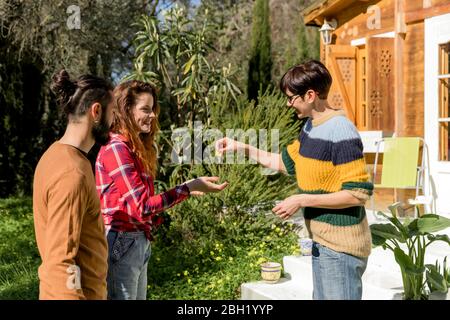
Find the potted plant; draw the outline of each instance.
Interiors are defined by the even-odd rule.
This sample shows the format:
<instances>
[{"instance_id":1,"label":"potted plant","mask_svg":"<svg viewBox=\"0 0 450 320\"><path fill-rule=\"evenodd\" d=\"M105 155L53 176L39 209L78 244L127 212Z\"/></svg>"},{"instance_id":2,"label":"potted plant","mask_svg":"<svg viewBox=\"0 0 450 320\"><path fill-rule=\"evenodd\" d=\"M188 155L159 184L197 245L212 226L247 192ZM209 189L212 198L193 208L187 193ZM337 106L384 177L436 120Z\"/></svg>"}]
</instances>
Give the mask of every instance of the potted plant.
<instances>
[{"instance_id":1,"label":"potted plant","mask_svg":"<svg viewBox=\"0 0 450 320\"><path fill-rule=\"evenodd\" d=\"M389 207L392 217L380 212L377 213L386 218L389 223L377 224L373 224L370 226L372 237L372 242L374 247L380 246L384 249L388 249L393 252L396 261L400 267L403 285L403 299L408 300L417 300L428 299L434 287L439 292L445 291L444 284L445 280L443 276L434 265L425 265L424 260L427 247L432 243L436 241L444 241L450 245L450 240L448 235L436 235L435 233L450 227L450 219L434 214L426 214L414 219L406 218L403 222L398 219L397 213L400 203L395 203Z\"/></svg>"}]
</instances>

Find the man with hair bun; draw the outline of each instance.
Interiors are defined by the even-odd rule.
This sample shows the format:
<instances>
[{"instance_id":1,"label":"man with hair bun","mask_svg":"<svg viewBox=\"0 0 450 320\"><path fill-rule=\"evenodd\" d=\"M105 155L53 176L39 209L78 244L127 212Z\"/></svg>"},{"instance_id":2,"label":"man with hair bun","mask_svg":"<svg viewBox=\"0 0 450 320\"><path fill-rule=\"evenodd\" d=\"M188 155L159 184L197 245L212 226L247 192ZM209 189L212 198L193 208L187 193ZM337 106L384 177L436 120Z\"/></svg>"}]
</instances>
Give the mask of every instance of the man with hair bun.
<instances>
[{"instance_id":1,"label":"man with hair bun","mask_svg":"<svg viewBox=\"0 0 450 320\"><path fill-rule=\"evenodd\" d=\"M53 76L52 89L67 120L66 130L62 138L51 145L42 156L35 170L33 186L33 206L35 231L37 244L42 261L38 271L40 283L39 299L70 299L74 300L89 299L106 299L107 258L108 254L104 226L100 212L100 204L96 191L95 180L91 165L87 157L88 152L96 142L103 145L108 141L113 112L112 85L105 80L91 75L84 75L73 81L64 69Z\"/></svg>"}]
</instances>

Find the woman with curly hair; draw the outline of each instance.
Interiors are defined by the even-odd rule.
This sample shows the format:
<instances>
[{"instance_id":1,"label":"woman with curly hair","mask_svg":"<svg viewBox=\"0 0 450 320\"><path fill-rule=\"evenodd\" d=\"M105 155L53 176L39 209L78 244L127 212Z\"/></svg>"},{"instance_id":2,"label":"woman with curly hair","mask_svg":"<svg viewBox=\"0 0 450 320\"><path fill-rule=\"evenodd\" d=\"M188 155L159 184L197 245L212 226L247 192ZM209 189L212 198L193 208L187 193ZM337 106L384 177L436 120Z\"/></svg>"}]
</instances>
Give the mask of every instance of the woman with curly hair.
<instances>
[{"instance_id":1,"label":"woman with curly hair","mask_svg":"<svg viewBox=\"0 0 450 320\"><path fill-rule=\"evenodd\" d=\"M101 207L106 230L109 249L108 262L109 267L107 281L108 299L143 300L147 295L147 268L151 250L152 231L162 223L161 212L183 201L191 195L200 195L210 192L218 192L225 189L227 182L220 185L213 183L218 181L219 177L202 177L186 182L160 194L155 195L154 181L157 170L157 147L155 143L155 137L159 130L158 117L160 110L155 89L149 83L133 80L118 85L114 91L114 98L116 103L109 143L100 149L96 163L96 177L97 191L100 197Z\"/></svg>"}]
</instances>

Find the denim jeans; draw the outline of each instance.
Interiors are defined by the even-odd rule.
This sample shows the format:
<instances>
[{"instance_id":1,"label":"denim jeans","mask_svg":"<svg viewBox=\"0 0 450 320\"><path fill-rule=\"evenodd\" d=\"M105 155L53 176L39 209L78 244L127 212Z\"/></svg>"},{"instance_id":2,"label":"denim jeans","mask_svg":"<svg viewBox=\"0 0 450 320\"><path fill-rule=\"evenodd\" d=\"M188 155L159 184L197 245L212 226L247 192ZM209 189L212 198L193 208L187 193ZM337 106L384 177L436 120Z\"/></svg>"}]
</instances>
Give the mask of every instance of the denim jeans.
<instances>
[{"instance_id":1,"label":"denim jeans","mask_svg":"<svg viewBox=\"0 0 450 320\"><path fill-rule=\"evenodd\" d=\"M313 300L361 300L362 296L362 276L366 268L368 259L356 257L345 253L337 252L314 241L312 250L313 288Z\"/></svg>"},{"instance_id":2,"label":"denim jeans","mask_svg":"<svg viewBox=\"0 0 450 320\"><path fill-rule=\"evenodd\" d=\"M148 263L151 253L150 241L145 236L144 232L118 232L110 230L107 235L109 251L108 258L108 272L107 279L108 299L115 300L145 300L147 295L147 271Z\"/></svg>"}]
</instances>

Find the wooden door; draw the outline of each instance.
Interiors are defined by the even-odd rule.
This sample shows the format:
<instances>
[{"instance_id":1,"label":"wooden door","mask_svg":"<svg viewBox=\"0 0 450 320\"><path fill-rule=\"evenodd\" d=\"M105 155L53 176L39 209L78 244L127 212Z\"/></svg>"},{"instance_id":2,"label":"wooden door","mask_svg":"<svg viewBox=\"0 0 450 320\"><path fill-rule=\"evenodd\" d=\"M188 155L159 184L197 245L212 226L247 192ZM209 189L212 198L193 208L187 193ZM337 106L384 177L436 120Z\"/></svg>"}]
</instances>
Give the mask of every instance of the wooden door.
<instances>
[{"instance_id":1,"label":"wooden door","mask_svg":"<svg viewBox=\"0 0 450 320\"><path fill-rule=\"evenodd\" d=\"M368 130L379 130L387 132L394 132L395 128L395 113L394 86L395 82L394 73L394 38L377 38L373 37L368 39L367 44L368 87L367 91L368 97Z\"/></svg>"},{"instance_id":2,"label":"wooden door","mask_svg":"<svg viewBox=\"0 0 450 320\"><path fill-rule=\"evenodd\" d=\"M346 45L328 45L326 48L325 63L331 74L333 81L328 97L328 101L333 108L339 108L345 110L348 118L356 125L356 51L355 47Z\"/></svg>"},{"instance_id":3,"label":"wooden door","mask_svg":"<svg viewBox=\"0 0 450 320\"><path fill-rule=\"evenodd\" d=\"M365 131L369 130L368 121L367 91L367 65L366 46L365 45L357 47L357 51L356 84L356 115L356 125L359 131Z\"/></svg>"}]
</instances>

